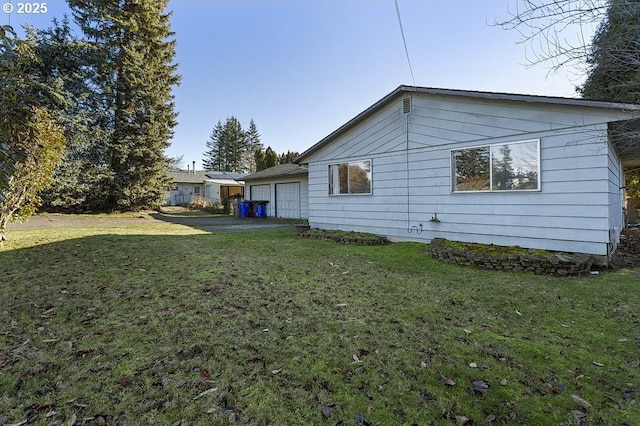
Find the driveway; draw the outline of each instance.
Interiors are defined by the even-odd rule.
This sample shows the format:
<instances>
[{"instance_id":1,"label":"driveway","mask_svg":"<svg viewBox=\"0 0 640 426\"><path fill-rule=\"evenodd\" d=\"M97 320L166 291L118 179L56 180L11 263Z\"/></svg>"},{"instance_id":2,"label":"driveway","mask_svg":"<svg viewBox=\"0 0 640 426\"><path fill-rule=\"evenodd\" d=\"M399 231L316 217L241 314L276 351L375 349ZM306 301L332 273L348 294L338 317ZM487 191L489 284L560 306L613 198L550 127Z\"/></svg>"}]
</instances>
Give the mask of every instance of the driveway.
<instances>
[{"instance_id":1,"label":"driveway","mask_svg":"<svg viewBox=\"0 0 640 426\"><path fill-rule=\"evenodd\" d=\"M46 213L35 216L23 223L9 224L9 230L67 227L117 227L124 226L157 225L172 223L196 228L211 232L237 231L257 229L271 229L287 227L291 227L294 221L271 218L240 218L232 216L220 216L203 214L199 212L179 211L174 209L160 212L148 212L117 214L72 214Z\"/></svg>"}]
</instances>

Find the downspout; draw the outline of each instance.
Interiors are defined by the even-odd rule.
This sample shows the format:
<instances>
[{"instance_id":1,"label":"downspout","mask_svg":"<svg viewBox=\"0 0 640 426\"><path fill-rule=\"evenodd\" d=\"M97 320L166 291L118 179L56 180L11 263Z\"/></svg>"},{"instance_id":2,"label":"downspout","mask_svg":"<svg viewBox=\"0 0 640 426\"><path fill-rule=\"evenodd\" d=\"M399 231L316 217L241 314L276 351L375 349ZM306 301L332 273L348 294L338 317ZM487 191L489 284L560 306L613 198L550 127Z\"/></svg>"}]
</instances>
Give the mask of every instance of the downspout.
<instances>
[{"instance_id":1,"label":"downspout","mask_svg":"<svg viewBox=\"0 0 640 426\"><path fill-rule=\"evenodd\" d=\"M403 98L403 113L405 113L405 130L406 139L405 144L406 144L405 149L406 154L405 158L406 174L406 182L407 198L406 202L407 216L407 232L411 233L415 230L417 234L422 234L422 225L418 226L411 226L411 214L410 210L411 206L410 181L410 172L409 151L410 147L409 126L409 121L410 117L413 113L413 99L411 94L408 95L409 103L408 112L406 112L405 100L408 98Z\"/></svg>"}]
</instances>

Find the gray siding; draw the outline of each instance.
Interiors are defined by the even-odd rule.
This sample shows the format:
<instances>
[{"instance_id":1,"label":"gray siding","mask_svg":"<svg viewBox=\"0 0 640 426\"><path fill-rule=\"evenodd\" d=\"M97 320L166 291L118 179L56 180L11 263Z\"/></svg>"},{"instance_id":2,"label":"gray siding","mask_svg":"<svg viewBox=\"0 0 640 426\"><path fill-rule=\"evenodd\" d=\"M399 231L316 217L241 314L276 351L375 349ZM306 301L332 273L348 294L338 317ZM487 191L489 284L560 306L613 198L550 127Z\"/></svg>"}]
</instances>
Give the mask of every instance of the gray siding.
<instances>
[{"instance_id":1,"label":"gray siding","mask_svg":"<svg viewBox=\"0 0 640 426\"><path fill-rule=\"evenodd\" d=\"M309 158L309 220L313 227L371 232L401 240L428 241L436 237L460 240L606 255L610 229L620 226L621 208L619 160L607 144L607 122L612 118L604 110L499 101L489 103L476 99L418 96L414 94L412 114L402 115L400 98L382 108L317 151ZM541 190L531 192L451 193L451 148L540 139L540 168ZM372 160L372 194L329 196L328 191L328 168L331 163ZM430 222L436 214L440 222Z\"/></svg>"}]
</instances>

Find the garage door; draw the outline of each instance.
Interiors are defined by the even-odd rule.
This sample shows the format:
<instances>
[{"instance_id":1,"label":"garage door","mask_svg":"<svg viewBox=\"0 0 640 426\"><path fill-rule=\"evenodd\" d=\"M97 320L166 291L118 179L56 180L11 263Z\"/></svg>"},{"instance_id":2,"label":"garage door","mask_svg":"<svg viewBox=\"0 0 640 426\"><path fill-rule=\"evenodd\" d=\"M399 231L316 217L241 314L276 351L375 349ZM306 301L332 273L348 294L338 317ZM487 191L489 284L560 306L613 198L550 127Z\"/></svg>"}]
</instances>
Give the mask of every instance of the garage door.
<instances>
[{"instance_id":1,"label":"garage door","mask_svg":"<svg viewBox=\"0 0 640 426\"><path fill-rule=\"evenodd\" d=\"M270 201L270 185L250 185L250 199L257 201Z\"/></svg>"},{"instance_id":2,"label":"garage door","mask_svg":"<svg viewBox=\"0 0 640 426\"><path fill-rule=\"evenodd\" d=\"M283 218L301 218L300 197L300 185L299 181L294 183L290 183L276 184L276 216Z\"/></svg>"}]
</instances>

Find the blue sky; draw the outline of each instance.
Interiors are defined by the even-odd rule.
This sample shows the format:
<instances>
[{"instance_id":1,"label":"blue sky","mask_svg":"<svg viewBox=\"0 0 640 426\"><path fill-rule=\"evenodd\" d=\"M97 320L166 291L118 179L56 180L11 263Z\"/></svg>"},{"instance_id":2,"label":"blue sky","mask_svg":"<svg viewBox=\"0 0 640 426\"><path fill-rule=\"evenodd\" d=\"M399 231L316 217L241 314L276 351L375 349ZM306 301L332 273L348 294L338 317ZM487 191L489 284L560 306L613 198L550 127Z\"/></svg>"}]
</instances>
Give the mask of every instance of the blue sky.
<instances>
[{"instance_id":1,"label":"blue sky","mask_svg":"<svg viewBox=\"0 0 640 426\"><path fill-rule=\"evenodd\" d=\"M177 39L177 56L182 82L174 91L179 123L167 155L184 155L184 167L194 161L199 170L206 142L215 124L233 115L246 127L253 118L261 135L262 143L280 153L290 150L302 152L401 84L413 84L406 57L393 0L254 0L172 0L168 8L173 11L171 25ZM493 21L508 17L508 10L514 8L516 0L398 0L416 85L433 87L572 97L577 96L574 89L583 79L570 69L551 76L543 65L527 67L526 50L531 47L519 44L519 34L490 25ZM2 12L0 23L18 27L25 22L40 28L48 26L54 17L61 17L67 10L64 0L48 0L45 14L16 14L18 1L0 0L3 4L11 2L15 10L10 14Z\"/></svg>"}]
</instances>

